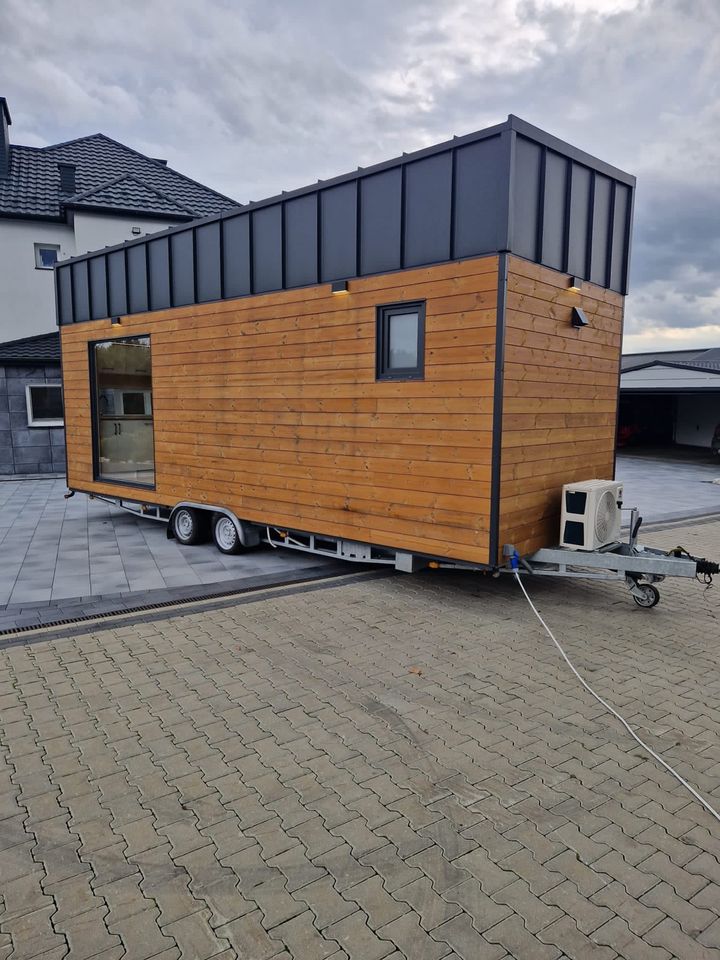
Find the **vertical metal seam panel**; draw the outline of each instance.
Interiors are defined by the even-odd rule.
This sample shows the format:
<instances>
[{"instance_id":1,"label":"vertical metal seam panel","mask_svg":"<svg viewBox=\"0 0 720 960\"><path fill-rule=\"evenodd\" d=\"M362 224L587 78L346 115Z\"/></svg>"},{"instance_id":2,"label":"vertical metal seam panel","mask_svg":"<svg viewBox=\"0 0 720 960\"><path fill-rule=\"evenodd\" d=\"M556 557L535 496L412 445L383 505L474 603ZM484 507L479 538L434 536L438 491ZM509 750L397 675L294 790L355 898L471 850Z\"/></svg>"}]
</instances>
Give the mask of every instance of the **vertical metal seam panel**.
<instances>
[{"instance_id":1,"label":"vertical metal seam panel","mask_svg":"<svg viewBox=\"0 0 720 960\"><path fill-rule=\"evenodd\" d=\"M255 265L254 232L255 226L254 222L255 218L255 213L251 211L248 214L249 219L248 224L248 249L249 271L249 295L255 294L255 280L254 273Z\"/></svg>"},{"instance_id":2,"label":"vertical metal seam panel","mask_svg":"<svg viewBox=\"0 0 720 960\"><path fill-rule=\"evenodd\" d=\"M56 325L59 329L63 324L63 317L59 294L59 270L57 266L53 268L53 279L54 291L55 309Z\"/></svg>"},{"instance_id":3,"label":"vertical metal seam panel","mask_svg":"<svg viewBox=\"0 0 720 960\"><path fill-rule=\"evenodd\" d=\"M86 268L87 289L88 305L88 316L91 321L93 317L92 286L91 277L90 260L85 260Z\"/></svg>"},{"instance_id":4,"label":"vertical metal seam panel","mask_svg":"<svg viewBox=\"0 0 720 960\"><path fill-rule=\"evenodd\" d=\"M569 269L570 226L571 222L572 194L573 172L573 163L569 158L565 158L566 168L564 232L562 247L563 247L562 266L563 272L567 273Z\"/></svg>"},{"instance_id":5,"label":"vertical metal seam panel","mask_svg":"<svg viewBox=\"0 0 720 960\"><path fill-rule=\"evenodd\" d=\"M129 277L129 268L128 249L127 246L123 248L123 254L125 281L125 313L130 314L130 300Z\"/></svg>"},{"instance_id":6,"label":"vertical metal seam panel","mask_svg":"<svg viewBox=\"0 0 720 960\"><path fill-rule=\"evenodd\" d=\"M588 201L588 220L586 228L586 236L585 279L590 281L592 274L593 248L593 240L595 213L594 209L596 186L596 171L590 170L590 187Z\"/></svg>"},{"instance_id":7,"label":"vertical metal seam panel","mask_svg":"<svg viewBox=\"0 0 720 960\"><path fill-rule=\"evenodd\" d=\"M323 232L322 207L323 203L322 198L325 192L319 189L315 195L316 199L316 284L321 284L324 273L323 269L322 256L323 242L322 244Z\"/></svg>"},{"instance_id":8,"label":"vertical metal seam panel","mask_svg":"<svg viewBox=\"0 0 720 960\"><path fill-rule=\"evenodd\" d=\"M365 177L359 177L355 184L356 188L356 234L355 269L356 276L361 276L361 256L362 234L361 224L362 204L362 188L365 181Z\"/></svg>"},{"instance_id":9,"label":"vertical metal seam panel","mask_svg":"<svg viewBox=\"0 0 720 960\"><path fill-rule=\"evenodd\" d=\"M634 210L635 190L629 187L625 187L629 194L626 206L626 220L624 234L623 268L622 275L621 294L627 295L629 281L630 263L631 256L630 251L631 234Z\"/></svg>"},{"instance_id":10,"label":"vertical metal seam panel","mask_svg":"<svg viewBox=\"0 0 720 960\"><path fill-rule=\"evenodd\" d=\"M167 235L168 274L168 278L169 288L168 292L169 296L169 304L170 308L174 308L176 306L175 302L174 287L174 275L173 252L173 247L171 237Z\"/></svg>"},{"instance_id":11,"label":"vertical metal seam panel","mask_svg":"<svg viewBox=\"0 0 720 960\"><path fill-rule=\"evenodd\" d=\"M146 293L146 298L147 310L151 311L151 294L150 271L150 248L149 243L144 243L145 257L145 267L146 275L145 279Z\"/></svg>"},{"instance_id":12,"label":"vertical metal seam panel","mask_svg":"<svg viewBox=\"0 0 720 960\"><path fill-rule=\"evenodd\" d=\"M505 320L509 254L501 251L498 258L498 279L496 317L495 361L494 378L493 420L492 431L490 526L489 533L489 552L488 563L493 567L497 566L499 554L502 447L502 437L504 373Z\"/></svg>"},{"instance_id":13,"label":"vertical metal seam panel","mask_svg":"<svg viewBox=\"0 0 720 960\"><path fill-rule=\"evenodd\" d=\"M449 237L449 258L452 262L455 258L455 249L456 245L455 240L456 211L457 199L456 191L457 169L457 148L451 149L451 173L450 196L450 228Z\"/></svg>"},{"instance_id":14,"label":"vertical metal seam panel","mask_svg":"<svg viewBox=\"0 0 720 960\"><path fill-rule=\"evenodd\" d=\"M400 269L404 269L405 265L405 232L408 218L406 212L407 194L406 177L407 163L401 166L400 216L400 230L399 243L400 247L399 254L399 263Z\"/></svg>"},{"instance_id":15,"label":"vertical metal seam panel","mask_svg":"<svg viewBox=\"0 0 720 960\"><path fill-rule=\"evenodd\" d=\"M507 159L506 170L506 187L505 222L501 226L505 242L500 252L511 250L513 243L514 221L515 175L516 133L511 127L500 135L506 140Z\"/></svg>"},{"instance_id":16,"label":"vertical metal seam panel","mask_svg":"<svg viewBox=\"0 0 720 960\"><path fill-rule=\"evenodd\" d=\"M218 221L218 234L219 260L220 300L225 299L225 234L223 221Z\"/></svg>"},{"instance_id":17,"label":"vertical metal seam panel","mask_svg":"<svg viewBox=\"0 0 720 960\"><path fill-rule=\"evenodd\" d=\"M617 184L615 180L610 180L610 201L608 219L608 233L606 239L606 267L604 281L605 288L610 289L610 285L612 276L612 260L614 237L614 225L615 211L616 189Z\"/></svg>"},{"instance_id":18,"label":"vertical metal seam panel","mask_svg":"<svg viewBox=\"0 0 720 960\"><path fill-rule=\"evenodd\" d=\"M281 289L285 291L286 287L287 255L287 240L286 217L286 201L281 201L280 206L280 244L281 266Z\"/></svg>"},{"instance_id":19,"label":"vertical metal seam panel","mask_svg":"<svg viewBox=\"0 0 720 960\"><path fill-rule=\"evenodd\" d=\"M542 146L541 151L537 205L536 239L535 250L535 261L539 263L543 262L544 209L545 208L545 202L547 147Z\"/></svg>"},{"instance_id":20,"label":"vertical metal seam panel","mask_svg":"<svg viewBox=\"0 0 720 960\"><path fill-rule=\"evenodd\" d=\"M193 227L190 231L191 246L191 259L193 274L193 303L198 304L198 272L196 232L197 228Z\"/></svg>"}]
</instances>

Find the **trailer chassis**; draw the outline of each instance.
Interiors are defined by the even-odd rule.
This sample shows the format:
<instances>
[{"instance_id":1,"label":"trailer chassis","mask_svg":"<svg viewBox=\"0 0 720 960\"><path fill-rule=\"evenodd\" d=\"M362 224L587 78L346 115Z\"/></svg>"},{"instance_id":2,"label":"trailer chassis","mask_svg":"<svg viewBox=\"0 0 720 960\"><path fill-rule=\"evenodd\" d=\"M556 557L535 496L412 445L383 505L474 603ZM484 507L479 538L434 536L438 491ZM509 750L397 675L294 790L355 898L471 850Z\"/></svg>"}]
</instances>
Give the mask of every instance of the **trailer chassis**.
<instances>
[{"instance_id":1,"label":"trailer chassis","mask_svg":"<svg viewBox=\"0 0 720 960\"><path fill-rule=\"evenodd\" d=\"M561 547L543 548L528 556L522 558L511 544L505 545L502 550L507 562L498 572L512 573L519 569L532 575L577 579L611 581L625 581L634 601L642 608L651 608L658 603L660 596L655 584L669 577L701 579L709 584L715 574L720 573L720 566L715 562L693 556L681 548L665 551L638 543L638 534L642 521L637 508L631 508L630 533L627 542L615 542L595 551L582 551Z\"/></svg>"},{"instance_id":2,"label":"trailer chassis","mask_svg":"<svg viewBox=\"0 0 720 960\"><path fill-rule=\"evenodd\" d=\"M229 517L236 526L242 543L250 547L263 542L274 548L282 548L355 563L392 566L398 571L413 573L425 568L475 571L498 576L520 570L533 576L604 581L624 581L636 604L649 609L658 603L660 595L655 585L668 577L693 578L709 584L714 574L720 574L720 566L715 562L693 556L681 548L666 551L637 543L642 519L637 508L631 508L630 531L627 542L615 542L595 551L575 550L559 546L544 548L522 557L511 543L503 547L504 564L500 566L483 565L428 556L343 538L297 531L240 520L227 508L185 501L169 508L102 494L78 491L138 515L168 523L168 536L173 537L173 519L178 510L185 508ZM72 489L65 497L75 495Z\"/></svg>"}]
</instances>

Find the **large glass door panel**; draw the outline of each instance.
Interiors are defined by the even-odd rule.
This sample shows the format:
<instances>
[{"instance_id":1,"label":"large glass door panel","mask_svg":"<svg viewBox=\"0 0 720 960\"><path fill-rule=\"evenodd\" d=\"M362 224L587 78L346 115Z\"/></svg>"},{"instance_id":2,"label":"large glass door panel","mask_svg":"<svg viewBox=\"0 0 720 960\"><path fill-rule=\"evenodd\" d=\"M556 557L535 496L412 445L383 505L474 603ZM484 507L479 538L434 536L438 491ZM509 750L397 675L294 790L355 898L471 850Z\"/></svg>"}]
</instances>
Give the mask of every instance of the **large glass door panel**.
<instances>
[{"instance_id":1,"label":"large glass door panel","mask_svg":"<svg viewBox=\"0 0 720 960\"><path fill-rule=\"evenodd\" d=\"M136 485L153 486L155 481L153 430L151 354L149 337L133 337L93 343L93 386L95 401L96 479L119 481Z\"/></svg>"}]
</instances>

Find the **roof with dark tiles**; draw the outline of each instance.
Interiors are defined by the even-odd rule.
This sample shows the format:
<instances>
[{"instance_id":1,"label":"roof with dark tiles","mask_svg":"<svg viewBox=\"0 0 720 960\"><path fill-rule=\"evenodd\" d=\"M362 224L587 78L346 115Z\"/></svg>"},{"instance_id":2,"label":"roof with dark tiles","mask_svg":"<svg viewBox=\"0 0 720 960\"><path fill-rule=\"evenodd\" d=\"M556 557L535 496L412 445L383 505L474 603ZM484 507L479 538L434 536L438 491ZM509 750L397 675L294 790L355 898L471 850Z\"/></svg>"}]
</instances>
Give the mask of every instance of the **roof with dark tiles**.
<instances>
[{"instance_id":1,"label":"roof with dark tiles","mask_svg":"<svg viewBox=\"0 0 720 960\"><path fill-rule=\"evenodd\" d=\"M653 366L667 366L706 371L720 374L720 348L711 348L709 349L693 349L674 351L659 351L635 354L625 354L622 358L621 369L622 373Z\"/></svg>"},{"instance_id":2,"label":"roof with dark tiles","mask_svg":"<svg viewBox=\"0 0 720 960\"><path fill-rule=\"evenodd\" d=\"M0 344L0 366L7 365L47 363L60 363L60 339L58 330L53 332L10 341Z\"/></svg>"},{"instance_id":3,"label":"roof with dark tiles","mask_svg":"<svg viewBox=\"0 0 720 960\"><path fill-rule=\"evenodd\" d=\"M191 179L169 167L163 161L146 156L100 133L41 148L10 144L9 175L0 177L0 216L37 217L64 220L65 208L77 206L146 213L184 220L219 214L225 210L239 206L237 202ZM76 192L71 195L61 193L58 163L75 164Z\"/></svg>"}]
</instances>

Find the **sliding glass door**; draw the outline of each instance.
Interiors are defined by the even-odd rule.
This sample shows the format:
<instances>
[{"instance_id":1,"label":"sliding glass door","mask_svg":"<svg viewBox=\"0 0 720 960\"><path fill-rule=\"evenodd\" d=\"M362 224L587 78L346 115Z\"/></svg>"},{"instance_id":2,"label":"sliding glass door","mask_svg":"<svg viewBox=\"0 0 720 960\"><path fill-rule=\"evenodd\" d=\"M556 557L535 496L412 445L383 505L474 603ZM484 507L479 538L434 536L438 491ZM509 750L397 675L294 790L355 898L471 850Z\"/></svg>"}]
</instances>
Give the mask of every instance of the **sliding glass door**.
<instances>
[{"instance_id":1,"label":"sliding glass door","mask_svg":"<svg viewBox=\"0 0 720 960\"><path fill-rule=\"evenodd\" d=\"M96 479L117 481L142 486L155 486L151 357L150 337L133 337L93 343L91 347L94 403L94 433L96 456Z\"/></svg>"}]
</instances>

